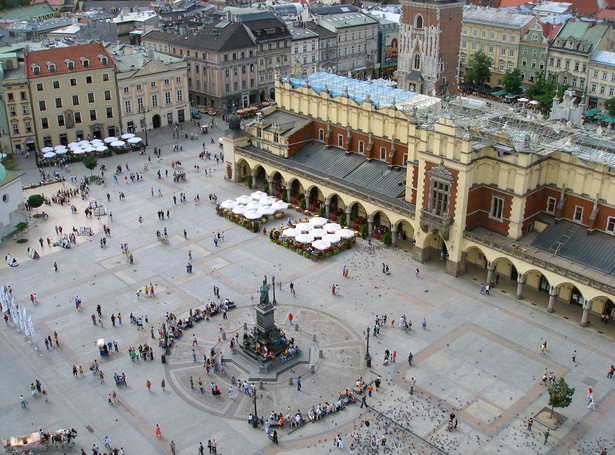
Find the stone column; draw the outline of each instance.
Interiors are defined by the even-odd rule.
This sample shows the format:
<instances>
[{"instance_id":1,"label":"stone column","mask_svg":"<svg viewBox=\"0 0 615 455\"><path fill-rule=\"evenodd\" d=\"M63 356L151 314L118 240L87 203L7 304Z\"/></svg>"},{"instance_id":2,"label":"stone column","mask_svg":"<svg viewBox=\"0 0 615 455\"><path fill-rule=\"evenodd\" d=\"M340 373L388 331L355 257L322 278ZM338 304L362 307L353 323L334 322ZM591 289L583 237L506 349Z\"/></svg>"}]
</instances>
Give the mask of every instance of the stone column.
<instances>
[{"instance_id":1,"label":"stone column","mask_svg":"<svg viewBox=\"0 0 615 455\"><path fill-rule=\"evenodd\" d=\"M589 325L589 312L591 308L591 303L586 299L585 298L583 305L583 309L582 316L580 324L583 328Z\"/></svg>"},{"instance_id":2,"label":"stone column","mask_svg":"<svg viewBox=\"0 0 615 455\"><path fill-rule=\"evenodd\" d=\"M523 288L525 281L525 276L521 274L519 274L517 280L517 284L516 299L523 299L523 295L522 294Z\"/></svg>"},{"instance_id":3,"label":"stone column","mask_svg":"<svg viewBox=\"0 0 615 455\"><path fill-rule=\"evenodd\" d=\"M330 200L329 198L325 198L324 205L325 203L325 217L328 218L329 218L330 214Z\"/></svg>"},{"instance_id":4,"label":"stone column","mask_svg":"<svg viewBox=\"0 0 615 455\"><path fill-rule=\"evenodd\" d=\"M549 296L547 312L551 313L555 312L554 311L553 307L559 291L559 287L551 286L549 290Z\"/></svg>"},{"instance_id":5,"label":"stone column","mask_svg":"<svg viewBox=\"0 0 615 455\"><path fill-rule=\"evenodd\" d=\"M373 215L369 215L367 219L368 223L368 237L373 237Z\"/></svg>"},{"instance_id":6,"label":"stone column","mask_svg":"<svg viewBox=\"0 0 615 455\"><path fill-rule=\"evenodd\" d=\"M345 208L346 222L346 226L352 226L351 221L351 208L352 207L348 206Z\"/></svg>"},{"instance_id":7,"label":"stone column","mask_svg":"<svg viewBox=\"0 0 615 455\"><path fill-rule=\"evenodd\" d=\"M256 188L256 172L255 170L251 170L252 184L253 185L249 188L251 189Z\"/></svg>"},{"instance_id":8,"label":"stone column","mask_svg":"<svg viewBox=\"0 0 615 455\"><path fill-rule=\"evenodd\" d=\"M305 209L308 210L310 209L310 198L309 193L305 192Z\"/></svg>"},{"instance_id":9,"label":"stone column","mask_svg":"<svg viewBox=\"0 0 615 455\"><path fill-rule=\"evenodd\" d=\"M292 188L290 183L287 183L286 188L287 195L287 199L286 202L290 202L291 198L291 196Z\"/></svg>"},{"instance_id":10,"label":"stone column","mask_svg":"<svg viewBox=\"0 0 615 455\"><path fill-rule=\"evenodd\" d=\"M488 270L487 279L487 284L491 285L493 283L493 279L495 268L495 266L490 262L488 262L487 265L487 272Z\"/></svg>"},{"instance_id":11,"label":"stone column","mask_svg":"<svg viewBox=\"0 0 615 455\"><path fill-rule=\"evenodd\" d=\"M391 233L392 245L393 247L396 246L397 234L397 226L396 224L392 224L391 227Z\"/></svg>"},{"instance_id":12,"label":"stone column","mask_svg":"<svg viewBox=\"0 0 615 455\"><path fill-rule=\"evenodd\" d=\"M268 178L268 195L270 195L274 194L273 183L273 178L274 177L270 176Z\"/></svg>"}]
</instances>

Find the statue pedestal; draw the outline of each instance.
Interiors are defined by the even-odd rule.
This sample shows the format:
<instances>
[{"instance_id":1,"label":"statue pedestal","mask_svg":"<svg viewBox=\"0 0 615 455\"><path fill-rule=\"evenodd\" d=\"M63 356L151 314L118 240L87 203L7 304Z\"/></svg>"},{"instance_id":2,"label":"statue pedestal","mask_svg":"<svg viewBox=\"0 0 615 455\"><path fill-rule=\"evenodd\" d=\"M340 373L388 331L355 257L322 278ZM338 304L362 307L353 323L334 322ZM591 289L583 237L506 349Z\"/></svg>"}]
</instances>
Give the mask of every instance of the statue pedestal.
<instances>
[{"instance_id":1,"label":"statue pedestal","mask_svg":"<svg viewBox=\"0 0 615 455\"><path fill-rule=\"evenodd\" d=\"M274 310L273 306L269 305L268 307L261 307L259 304L256 308L256 326L263 334L268 335L271 330L277 330L275 326L274 315Z\"/></svg>"}]
</instances>

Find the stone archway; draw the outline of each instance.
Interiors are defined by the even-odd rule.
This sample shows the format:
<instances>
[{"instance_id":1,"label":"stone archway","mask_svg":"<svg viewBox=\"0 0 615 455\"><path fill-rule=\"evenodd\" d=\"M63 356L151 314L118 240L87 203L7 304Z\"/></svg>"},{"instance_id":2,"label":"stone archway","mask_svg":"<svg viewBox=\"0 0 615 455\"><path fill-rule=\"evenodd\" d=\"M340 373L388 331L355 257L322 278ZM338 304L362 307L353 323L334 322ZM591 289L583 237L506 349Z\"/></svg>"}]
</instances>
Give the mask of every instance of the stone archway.
<instances>
[{"instance_id":1,"label":"stone archway","mask_svg":"<svg viewBox=\"0 0 615 455\"><path fill-rule=\"evenodd\" d=\"M368 227L369 235L374 237L379 240L383 238L387 232L391 233L391 223L389 217L383 211L377 210L371 214L368 218Z\"/></svg>"},{"instance_id":2,"label":"stone archway","mask_svg":"<svg viewBox=\"0 0 615 455\"><path fill-rule=\"evenodd\" d=\"M239 159L236 164L236 175L235 180L237 183L246 182L249 176L251 176L251 168L248 162L243 159Z\"/></svg>"}]
</instances>

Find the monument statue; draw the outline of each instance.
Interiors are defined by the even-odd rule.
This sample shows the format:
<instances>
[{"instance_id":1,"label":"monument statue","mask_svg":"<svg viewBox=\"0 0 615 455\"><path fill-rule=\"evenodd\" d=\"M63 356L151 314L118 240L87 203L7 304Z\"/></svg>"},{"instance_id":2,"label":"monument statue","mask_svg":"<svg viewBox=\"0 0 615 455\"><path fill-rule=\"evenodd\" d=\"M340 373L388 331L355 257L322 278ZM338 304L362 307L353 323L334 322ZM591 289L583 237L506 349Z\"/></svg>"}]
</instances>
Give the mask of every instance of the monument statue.
<instances>
[{"instance_id":1,"label":"monument statue","mask_svg":"<svg viewBox=\"0 0 615 455\"><path fill-rule=\"evenodd\" d=\"M265 278L260 286L259 291L260 289L260 295L259 306L265 308L269 307L270 305L268 291L269 293L269 286Z\"/></svg>"}]
</instances>

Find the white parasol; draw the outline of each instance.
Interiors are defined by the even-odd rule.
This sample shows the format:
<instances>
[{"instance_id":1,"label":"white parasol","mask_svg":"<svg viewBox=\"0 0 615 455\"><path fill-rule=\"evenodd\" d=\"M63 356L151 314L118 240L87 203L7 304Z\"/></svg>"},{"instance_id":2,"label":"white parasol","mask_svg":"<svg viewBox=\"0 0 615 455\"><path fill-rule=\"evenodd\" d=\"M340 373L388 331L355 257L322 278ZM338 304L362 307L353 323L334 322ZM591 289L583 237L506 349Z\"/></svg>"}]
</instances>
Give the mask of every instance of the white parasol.
<instances>
[{"instance_id":1,"label":"white parasol","mask_svg":"<svg viewBox=\"0 0 615 455\"><path fill-rule=\"evenodd\" d=\"M105 144L106 143L110 143L118 141L118 138L116 137L108 137L104 139Z\"/></svg>"},{"instance_id":2,"label":"white parasol","mask_svg":"<svg viewBox=\"0 0 615 455\"><path fill-rule=\"evenodd\" d=\"M321 238L328 233L323 229L317 228L316 228L309 231L309 234L315 237L316 238Z\"/></svg>"},{"instance_id":3,"label":"white parasol","mask_svg":"<svg viewBox=\"0 0 615 455\"><path fill-rule=\"evenodd\" d=\"M279 211L282 210L284 210L288 208L288 203L282 201L278 201L273 204L272 203L272 207Z\"/></svg>"},{"instance_id":4,"label":"white parasol","mask_svg":"<svg viewBox=\"0 0 615 455\"><path fill-rule=\"evenodd\" d=\"M124 133L126 134L122 134L121 137L123 139L130 139L135 137L135 134L131 133Z\"/></svg>"},{"instance_id":5,"label":"white parasol","mask_svg":"<svg viewBox=\"0 0 615 455\"><path fill-rule=\"evenodd\" d=\"M42 156L45 158L52 158L56 156L56 153L51 151L47 152Z\"/></svg>"},{"instance_id":6,"label":"white parasol","mask_svg":"<svg viewBox=\"0 0 615 455\"><path fill-rule=\"evenodd\" d=\"M265 206L260 208L256 211L262 215L273 215L276 213L276 209L270 206Z\"/></svg>"},{"instance_id":7,"label":"white parasol","mask_svg":"<svg viewBox=\"0 0 615 455\"><path fill-rule=\"evenodd\" d=\"M534 105L538 105L539 103L539 101L533 100L528 102L530 103L528 104Z\"/></svg>"},{"instance_id":8,"label":"white parasol","mask_svg":"<svg viewBox=\"0 0 615 455\"><path fill-rule=\"evenodd\" d=\"M104 142L101 140L99 139L95 139L88 143L85 141L86 143L82 145L86 145L90 144L94 146L100 145L104 145Z\"/></svg>"},{"instance_id":9,"label":"white parasol","mask_svg":"<svg viewBox=\"0 0 615 455\"><path fill-rule=\"evenodd\" d=\"M108 150L108 147L104 146L99 146L94 149L98 152L104 152Z\"/></svg>"},{"instance_id":10,"label":"white parasol","mask_svg":"<svg viewBox=\"0 0 615 455\"><path fill-rule=\"evenodd\" d=\"M262 191L258 191L251 194L251 198L254 200L260 201L262 199L269 196L264 192Z\"/></svg>"},{"instance_id":11,"label":"white parasol","mask_svg":"<svg viewBox=\"0 0 615 455\"><path fill-rule=\"evenodd\" d=\"M220 204L220 206L221 208L230 210L231 209L232 209L238 205L238 202L235 201L231 199L229 199L224 201Z\"/></svg>"},{"instance_id":12,"label":"white parasol","mask_svg":"<svg viewBox=\"0 0 615 455\"><path fill-rule=\"evenodd\" d=\"M520 98L516 101L520 102L525 103L523 102L528 102L529 100L529 99L522 97L524 98Z\"/></svg>"},{"instance_id":13,"label":"white parasol","mask_svg":"<svg viewBox=\"0 0 615 455\"><path fill-rule=\"evenodd\" d=\"M336 243L340 241L340 236L336 233L329 233L322 236L322 240L331 241L329 242Z\"/></svg>"},{"instance_id":14,"label":"white parasol","mask_svg":"<svg viewBox=\"0 0 615 455\"><path fill-rule=\"evenodd\" d=\"M232 209L232 212L236 214L243 214L250 210L244 205L238 205Z\"/></svg>"},{"instance_id":15,"label":"white parasol","mask_svg":"<svg viewBox=\"0 0 615 455\"><path fill-rule=\"evenodd\" d=\"M340 238L344 238L346 239L351 238L355 236L354 231L349 229L342 229L338 231L336 231L336 234L340 236Z\"/></svg>"},{"instance_id":16,"label":"white parasol","mask_svg":"<svg viewBox=\"0 0 615 455\"><path fill-rule=\"evenodd\" d=\"M259 202L263 205L273 205L276 201L276 199L272 197L264 197L266 198L262 198Z\"/></svg>"},{"instance_id":17,"label":"white parasol","mask_svg":"<svg viewBox=\"0 0 615 455\"><path fill-rule=\"evenodd\" d=\"M53 152L54 150L54 148L52 147L44 147L42 150L43 153Z\"/></svg>"},{"instance_id":18,"label":"white parasol","mask_svg":"<svg viewBox=\"0 0 615 455\"><path fill-rule=\"evenodd\" d=\"M55 152L56 151L61 150L65 150L68 148L64 145L58 145L54 147Z\"/></svg>"},{"instance_id":19,"label":"white parasol","mask_svg":"<svg viewBox=\"0 0 615 455\"><path fill-rule=\"evenodd\" d=\"M257 210L262 207L262 203L261 205L260 202L256 201L252 201L248 203L247 202L246 206L248 209L253 210Z\"/></svg>"},{"instance_id":20,"label":"white parasol","mask_svg":"<svg viewBox=\"0 0 615 455\"><path fill-rule=\"evenodd\" d=\"M291 228L283 230L281 235L284 237L293 238L301 234L301 231L297 229Z\"/></svg>"},{"instance_id":21,"label":"white parasol","mask_svg":"<svg viewBox=\"0 0 615 455\"><path fill-rule=\"evenodd\" d=\"M308 234L301 234L294 237L297 242L304 243L310 243L314 241L314 237L312 235Z\"/></svg>"},{"instance_id":22,"label":"white parasol","mask_svg":"<svg viewBox=\"0 0 615 455\"><path fill-rule=\"evenodd\" d=\"M240 204L244 205L252 201L252 198L246 195L244 195L237 197L235 200Z\"/></svg>"},{"instance_id":23,"label":"white parasol","mask_svg":"<svg viewBox=\"0 0 615 455\"><path fill-rule=\"evenodd\" d=\"M328 232L333 232L337 231L341 229L341 225L337 223L328 223L323 226L323 228Z\"/></svg>"},{"instance_id":24,"label":"white parasol","mask_svg":"<svg viewBox=\"0 0 615 455\"><path fill-rule=\"evenodd\" d=\"M326 218L320 217L314 217L309 220L309 223L315 226L322 226L326 224L328 222Z\"/></svg>"},{"instance_id":25,"label":"white parasol","mask_svg":"<svg viewBox=\"0 0 615 455\"><path fill-rule=\"evenodd\" d=\"M76 149L71 152L76 155L81 155L86 153L87 152L83 149L79 148L80 149Z\"/></svg>"},{"instance_id":26,"label":"white parasol","mask_svg":"<svg viewBox=\"0 0 615 455\"><path fill-rule=\"evenodd\" d=\"M305 223L299 223L296 225L296 229L300 230L302 232L308 232L314 228L314 227L312 224L303 222Z\"/></svg>"},{"instance_id":27,"label":"white parasol","mask_svg":"<svg viewBox=\"0 0 615 455\"><path fill-rule=\"evenodd\" d=\"M68 153L68 150L64 148L65 149L58 149L54 152L58 155L62 155Z\"/></svg>"},{"instance_id":28,"label":"white parasol","mask_svg":"<svg viewBox=\"0 0 615 455\"><path fill-rule=\"evenodd\" d=\"M142 142L142 139L139 137L131 137L133 138L129 138L127 142L131 144L136 144Z\"/></svg>"},{"instance_id":29,"label":"white parasol","mask_svg":"<svg viewBox=\"0 0 615 455\"><path fill-rule=\"evenodd\" d=\"M124 141L117 140L117 141L112 142L110 145L114 147L124 147L126 145Z\"/></svg>"},{"instance_id":30,"label":"white parasol","mask_svg":"<svg viewBox=\"0 0 615 455\"><path fill-rule=\"evenodd\" d=\"M331 242L324 240L317 240L312 243L312 247L318 250L322 251L327 249L331 247Z\"/></svg>"},{"instance_id":31,"label":"white parasol","mask_svg":"<svg viewBox=\"0 0 615 455\"><path fill-rule=\"evenodd\" d=\"M79 147L79 144L76 142L72 142L68 144L68 148L73 149L71 148Z\"/></svg>"},{"instance_id":32,"label":"white parasol","mask_svg":"<svg viewBox=\"0 0 615 455\"><path fill-rule=\"evenodd\" d=\"M254 210L248 210L242 215L246 218L252 220L260 218L262 216L258 211Z\"/></svg>"}]
</instances>

